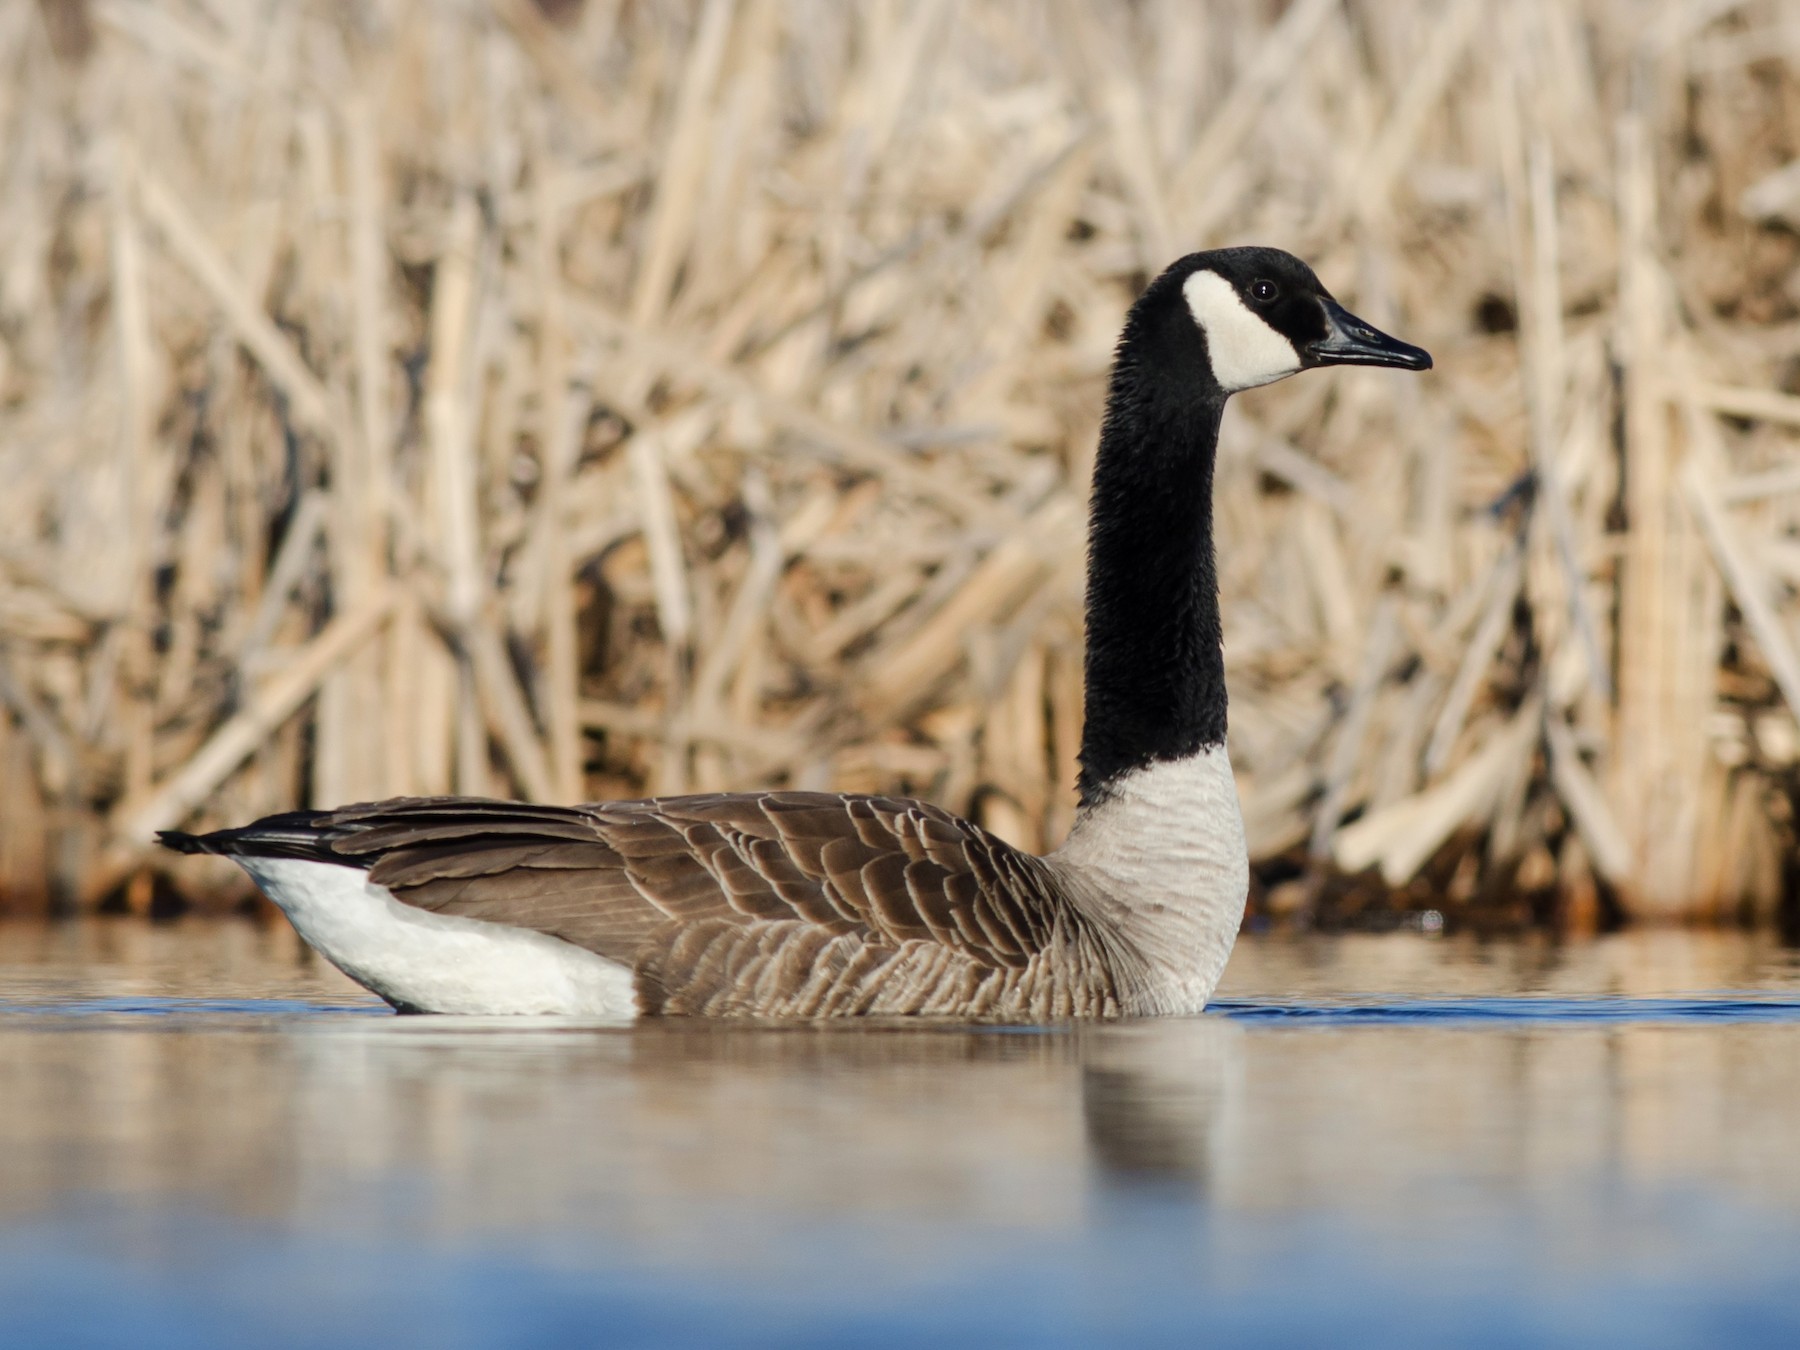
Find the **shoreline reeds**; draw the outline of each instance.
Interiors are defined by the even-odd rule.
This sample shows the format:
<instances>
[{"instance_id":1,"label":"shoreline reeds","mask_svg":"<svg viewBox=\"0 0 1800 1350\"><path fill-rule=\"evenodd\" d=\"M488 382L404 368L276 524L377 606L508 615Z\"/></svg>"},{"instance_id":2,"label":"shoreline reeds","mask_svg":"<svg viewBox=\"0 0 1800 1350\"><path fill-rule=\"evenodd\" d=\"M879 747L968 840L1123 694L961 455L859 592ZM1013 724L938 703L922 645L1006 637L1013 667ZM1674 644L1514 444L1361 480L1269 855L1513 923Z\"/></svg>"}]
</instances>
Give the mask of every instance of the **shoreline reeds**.
<instances>
[{"instance_id":1,"label":"shoreline reeds","mask_svg":"<svg viewBox=\"0 0 1800 1350\"><path fill-rule=\"evenodd\" d=\"M148 907L158 885L216 902L222 876L149 851L150 831L378 795L456 791L566 800L790 784L928 795L1035 849L1068 829L1079 722L1083 497L1112 339L1137 285L1182 251L1252 239L1298 251L1357 310L1435 351L1432 378L1318 379L1236 400L1222 444L1217 506L1233 743L1264 913L1350 921L1431 909L1474 923L1776 917L1800 895L1793 831L1800 748L1800 289L1800 27L1779 3L1361 4L1064 6L756 0L218 5L196 0L47 0L0 10L0 908Z\"/></svg>"}]
</instances>

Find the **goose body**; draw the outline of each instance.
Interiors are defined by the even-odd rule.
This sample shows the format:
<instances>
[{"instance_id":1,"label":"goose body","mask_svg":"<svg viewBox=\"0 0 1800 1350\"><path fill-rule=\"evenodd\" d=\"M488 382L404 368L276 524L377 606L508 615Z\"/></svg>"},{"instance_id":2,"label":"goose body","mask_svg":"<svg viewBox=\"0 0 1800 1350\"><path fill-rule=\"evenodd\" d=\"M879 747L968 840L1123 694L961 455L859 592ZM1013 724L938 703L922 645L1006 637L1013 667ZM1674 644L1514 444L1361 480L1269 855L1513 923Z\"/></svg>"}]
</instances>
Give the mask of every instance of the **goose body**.
<instances>
[{"instance_id":1,"label":"goose body","mask_svg":"<svg viewBox=\"0 0 1800 1350\"><path fill-rule=\"evenodd\" d=\"M1013 1021L1199 1012L1220 976L1242 916L1249 875L1242 822L1225 746L1226 700L1212 535L1212 476L1220 417L1229 394L1322 364L1373 364L1425 370L1431 358L1345 314L1301 261L1271 248L1194 253L1171 267L1134 303L1119 344L1096 465L1090 514L1086 709L1077 822L1063 847L1041 858L1014 848L972 823L924 802L870 795L776 791L555 806L448 797L397 800L281 815L205 835L164 832L170 848L233 857L326 959L403 1011L779 1017L933 1015Z\"/></svg>"}]
</instances>

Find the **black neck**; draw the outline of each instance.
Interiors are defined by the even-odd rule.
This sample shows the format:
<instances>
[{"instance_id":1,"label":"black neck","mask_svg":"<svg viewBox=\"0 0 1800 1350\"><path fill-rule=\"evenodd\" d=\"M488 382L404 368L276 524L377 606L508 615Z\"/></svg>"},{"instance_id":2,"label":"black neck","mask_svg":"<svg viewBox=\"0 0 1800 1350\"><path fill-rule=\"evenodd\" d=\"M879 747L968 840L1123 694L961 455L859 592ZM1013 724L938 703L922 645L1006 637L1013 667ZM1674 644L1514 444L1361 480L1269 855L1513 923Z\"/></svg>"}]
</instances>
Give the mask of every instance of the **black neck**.
<instances>
[{"instance_id":1,"label":"black neck","mask_svg":"<svg viewBox=\"0 0 1800 1350\"><path fill-rule=\"evenodd\" d=\"M1079 787L1084 806L1103 798L1118 776L1158 761L1184 758L1225 740L1227 705L1213 540L1212 487L1218 432L1226 396L1189 361L1147 360L1139 344L1157 343L1156 356L1168 357L1167 341L1188 345L1177 329L1163 329L1149 314L1135 313L1120 346L1095 466L1090 507L1085 716ZM1208 370L1202 350L1197 368Z\"/></svg>"}]
</instances>

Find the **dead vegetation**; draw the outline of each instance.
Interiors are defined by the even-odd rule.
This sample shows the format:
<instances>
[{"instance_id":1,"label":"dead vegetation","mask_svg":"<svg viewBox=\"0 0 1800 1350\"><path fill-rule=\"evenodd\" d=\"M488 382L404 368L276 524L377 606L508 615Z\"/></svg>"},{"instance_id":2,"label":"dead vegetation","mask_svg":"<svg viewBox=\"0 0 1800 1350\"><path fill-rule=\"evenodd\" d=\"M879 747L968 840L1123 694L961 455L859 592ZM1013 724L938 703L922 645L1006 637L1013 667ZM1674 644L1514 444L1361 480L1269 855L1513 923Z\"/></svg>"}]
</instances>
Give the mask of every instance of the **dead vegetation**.
<instances>
[{"instance_id":1,"label":"dead vegetation","mask_svg":"<svg viewBox=\"0 0 1800 1350\"><path fill-rule=\"evenodd\" d=\"M1791 893L1800 617L1800 290L1800 20L1773 1L1101 4L798 1L45 0L0 11L0 893L16 906L149 902L152 829L383 795L453 791L564 800L781 784L907 791L969 811L1023 846L1053 845L1069 824L1079 723L1083 497L1112 338L1143 278L1192 247L1255 240L1294 249L1356 310L1435 352L1432 377L1317 377L1235 401L1217 485L1235 763L1267 908L1401 906L1590 922L1608 904L1636 916L1772 915Z\"/></svg>"}]
</instances>

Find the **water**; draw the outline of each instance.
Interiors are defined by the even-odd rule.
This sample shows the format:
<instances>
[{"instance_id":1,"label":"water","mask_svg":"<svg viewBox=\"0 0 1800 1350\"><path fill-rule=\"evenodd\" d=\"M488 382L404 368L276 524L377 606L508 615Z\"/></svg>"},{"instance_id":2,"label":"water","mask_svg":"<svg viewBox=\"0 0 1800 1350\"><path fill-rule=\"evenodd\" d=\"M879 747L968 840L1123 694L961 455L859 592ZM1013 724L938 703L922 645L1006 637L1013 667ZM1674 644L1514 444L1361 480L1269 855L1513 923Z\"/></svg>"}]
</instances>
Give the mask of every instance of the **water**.
<instances>
[{"instance_id":1,"label":"water","mask_svg":"<svg viewBox=\"0 0 1800 1350\"><path fill-rule=\"evenodd\" d=\"M182 1346L816 1345L1795 1346L1800 1335L1800 959L1744 935L1638 934L1564 947L1396 936L1240 943L1214 1015L1181 1021L1078 1028L595 1026L488 1019L395 1018L272 926L116 923L60 929L0 924L0 1346Z\"/></svg>"}]
</instances>

